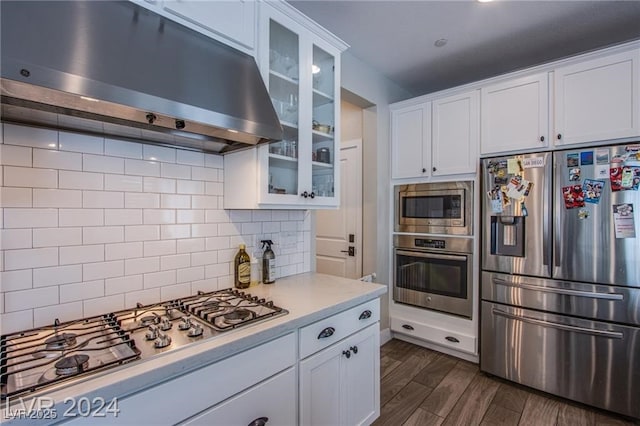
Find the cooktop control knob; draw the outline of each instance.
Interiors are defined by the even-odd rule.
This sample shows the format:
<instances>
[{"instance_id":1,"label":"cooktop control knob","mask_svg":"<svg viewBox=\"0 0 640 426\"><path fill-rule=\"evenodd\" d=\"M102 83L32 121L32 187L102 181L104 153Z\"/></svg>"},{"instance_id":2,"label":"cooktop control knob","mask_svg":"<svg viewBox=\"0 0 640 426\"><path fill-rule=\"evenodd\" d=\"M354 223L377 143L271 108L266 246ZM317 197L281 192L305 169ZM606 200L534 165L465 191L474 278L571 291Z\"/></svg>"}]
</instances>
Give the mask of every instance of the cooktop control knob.
<instances>
[{"instance_id":1,"label":"cooktop control knob","mask_svg":"<svg viewBox=\"0 0 640 426\"><path fill-rule=\"evenodd\" d=\"M154 347L157 348L163 348L170 345L171 343L171 337L166 334L160 333L159 332L157 337L154 341Z\"/></svg>"},{"instance_id":2,"label":"cooktop control knob","mask_svg":"<svg viewBox=\"0 0 640 426\"><path fill-rule=\"evenodd\" d=\"M178 326L179 329L182 330L189 330L191 327L191 320L190 316L184 316L180 319L182 320Z\"/></svg>"},{"instance_id":3,"label":"cooktop control knob","mask_svg":"<svg viewBox=\"0 0 640 426\"><path fill-rule=\"evenodd\" d=\"M146 334L145 336L146 340L155 340L158 336L158 330L157 326L153 325L149 325L148 330L149 330Z\"/></svg>"},{"instance_id":4,"label":"cooktop control knob","mask_svg":"<svg viewBox=\"0 0 640 426\"><path fill-rule=\"evenodd\" d=\"M171 329L173 324L169 318L165 316L164 315L161 319L160 325L160 329L164 331Z\"/></svg>"},{"instance_id":5,"label":"cooktop control knob","mask_svg":"<svg viewBox=\"0 0 640 426\"><path fill-rule=\"evenodd\" d=\"M202 335L203 333L203 327L199 324L194 324L187 333L189 337L197 337Z\"/></svg>"}]
</instances>

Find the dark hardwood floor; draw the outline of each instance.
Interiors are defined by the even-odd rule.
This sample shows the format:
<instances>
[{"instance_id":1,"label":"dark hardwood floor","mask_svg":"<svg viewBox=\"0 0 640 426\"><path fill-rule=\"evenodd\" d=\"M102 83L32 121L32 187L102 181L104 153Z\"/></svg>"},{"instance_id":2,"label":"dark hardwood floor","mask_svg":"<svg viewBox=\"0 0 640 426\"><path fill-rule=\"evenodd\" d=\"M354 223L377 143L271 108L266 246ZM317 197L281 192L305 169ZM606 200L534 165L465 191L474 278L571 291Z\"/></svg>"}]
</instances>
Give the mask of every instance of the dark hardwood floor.
<instances>
[{"instance_id":1,"label":"dark hardwood floor","mask_svg":"<svg viewBox=\"0 0 640 426\"><path fill-rule=\"evenodd\" d=\"M480 372L477 365L463 360L402 341L394 339L381 347L381 415L373 426L390 425L394 426L463 425L538 425L543 426L594 425L640 425L640 421L635 421L524 387Z\"/></svg>"}]
</instances>

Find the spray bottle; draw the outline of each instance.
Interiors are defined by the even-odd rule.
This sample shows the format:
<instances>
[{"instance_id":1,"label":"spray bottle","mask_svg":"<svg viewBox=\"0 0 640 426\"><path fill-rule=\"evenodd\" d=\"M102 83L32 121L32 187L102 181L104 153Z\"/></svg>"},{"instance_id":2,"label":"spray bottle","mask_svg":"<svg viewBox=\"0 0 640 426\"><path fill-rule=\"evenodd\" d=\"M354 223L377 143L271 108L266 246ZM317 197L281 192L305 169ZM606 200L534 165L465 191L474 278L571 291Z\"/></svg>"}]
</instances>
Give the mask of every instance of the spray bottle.
<instances>
[{"instance_id":1,"label":"spray bottle","mask_svg":"<svg viewBox=\"0 0 640 426\"><path fill-rule=\"evenodd\" d=\"M275 282L275 265L276 267L275 254L271 247L273 244L272 240L261 240L264 251L262 259L262 280L263 284L270 284Z\"/></svg>"}]
</instances>

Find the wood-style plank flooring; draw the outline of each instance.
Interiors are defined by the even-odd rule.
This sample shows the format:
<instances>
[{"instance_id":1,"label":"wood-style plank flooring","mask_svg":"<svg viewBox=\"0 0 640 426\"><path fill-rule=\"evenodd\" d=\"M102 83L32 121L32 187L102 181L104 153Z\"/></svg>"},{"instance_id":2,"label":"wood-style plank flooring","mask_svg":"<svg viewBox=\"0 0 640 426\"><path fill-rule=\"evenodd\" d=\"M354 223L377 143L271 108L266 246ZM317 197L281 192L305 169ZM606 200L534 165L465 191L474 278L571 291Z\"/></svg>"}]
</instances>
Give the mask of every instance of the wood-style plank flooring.
<instances>
[{"instance_id":1,"label":"wood-style plank flooring","mask_svg":"<svg viewBox=\"0 0 640 426\"><path fill-rule=\"evenodd\" d=\"M640 421L636 421L537 391L482 373L475 364L399 340L394 339L381 347L381 414L373 426L477 425L567 426L572 425L640 425Z\"/></svg>"}]
</instances>

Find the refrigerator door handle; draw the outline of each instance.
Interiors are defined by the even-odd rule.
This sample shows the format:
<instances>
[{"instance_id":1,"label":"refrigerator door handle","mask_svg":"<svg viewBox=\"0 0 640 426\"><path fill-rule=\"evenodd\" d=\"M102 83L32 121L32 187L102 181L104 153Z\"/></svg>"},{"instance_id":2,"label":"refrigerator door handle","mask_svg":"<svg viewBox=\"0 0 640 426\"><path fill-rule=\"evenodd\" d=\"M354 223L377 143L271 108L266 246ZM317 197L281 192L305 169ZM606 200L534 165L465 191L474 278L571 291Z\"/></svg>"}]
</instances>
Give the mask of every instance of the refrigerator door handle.
<instances>
[{"instance_id":1,"label":"refrigerator door handle","mask_svg":"<svg viewBox=\"0 0 640 426\"><path fill-rule=\"evenodd\" d=\"M511 282L503 279L494 277L492 280L494 284L499 285L520 288L536 291L559 294L572 296L592 298L595 299L620 300L624 300L624 295L619 293L601 293L584 291L567 289L548 287L539 286L531 284Z\"/></svg>"},{"instance_id":2,"label":"refrigerator door handle","mask_svg":"<svg viewBox=\"0 0 640 426\"><path fill-rule=\"evenodd\" d=\"M511 319L546 327L554 328L563 330L573 332L614 339L623 339L624 335L620 332L592 329L582 327L574 326L547 321L520 315L512 314L492 307L492 314Z\"/></svg>"}]
</instances>

